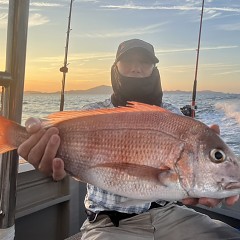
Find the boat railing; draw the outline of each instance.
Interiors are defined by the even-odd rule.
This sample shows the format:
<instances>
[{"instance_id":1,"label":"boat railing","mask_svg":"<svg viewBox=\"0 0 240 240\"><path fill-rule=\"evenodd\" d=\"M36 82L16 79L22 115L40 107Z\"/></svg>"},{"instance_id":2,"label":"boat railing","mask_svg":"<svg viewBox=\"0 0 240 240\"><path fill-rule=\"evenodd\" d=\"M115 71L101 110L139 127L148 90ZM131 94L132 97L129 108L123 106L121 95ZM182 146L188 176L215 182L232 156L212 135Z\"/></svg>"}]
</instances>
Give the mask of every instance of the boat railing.
<instances>
[{"instance_id":1,"label":"boat railing","mask_svg":"<svg viewBox=\"0 0 240 240\"><path fill-rule=\"evenodd\" d=\"M26 49L28 24L29 4L29 0L10 0L9 5L8 20L7 35L6 66L5 71L0 72L0 83L3 87L2 96L2 101L1 114L6 117L17 122L21 123L22 105L25 69ZM12 227L14 224L15 218L16 196L16 183L18 164L18 156L15 150L9 153L3 154L0 165L0 182L1 186L0 191L0 229L4 229Z\"/></svg>"}]
</instances>

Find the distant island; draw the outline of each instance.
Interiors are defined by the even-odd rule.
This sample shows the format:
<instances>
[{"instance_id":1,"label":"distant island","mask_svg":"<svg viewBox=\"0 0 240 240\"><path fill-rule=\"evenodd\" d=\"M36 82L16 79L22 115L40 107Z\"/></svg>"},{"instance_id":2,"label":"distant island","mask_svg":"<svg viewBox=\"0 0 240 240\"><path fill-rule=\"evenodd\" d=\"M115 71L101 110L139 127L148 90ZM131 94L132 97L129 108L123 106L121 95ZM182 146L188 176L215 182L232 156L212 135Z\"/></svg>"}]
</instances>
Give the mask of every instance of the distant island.
<instances>
[{"instance_id":1,"label":"distant island","mask_svg":"<svg viewBox=\"0 0 240 240\"><path fill-rule=\"evenodd\" d=\"M66 94L111 94L112 92L112 87L110 86L104 85L100 85L102 86L99 86L85 90L73 90L65 91ZM56 92L46 92L30 91L26 91L23 93L30 94L58 94L62 93L60 91Z\"/></svg>"},{"instance_id":2,"label":"distant island","mask_svg":"<svg viewBox=\"0 0 240 240\"><path fill-rule=\"evenodd\" d=\"M65 91L66 94L109 94L109 95L113 92L111 86L104 85L100 85L102 86L99 86L85 90L73 90ZM28 94L60 94L60 91L56 92L49 92L51 93L46 92L30 91L26 91L23 93ZM164 93L168 93L183 94L190 94L193 92L189 91L176 90L172 91L164 91ZM211 93L220 94L224 94L226 93L212 91L208 90L203 90L205 91L199 91L197 92L204 93Z\"/></svg>"}]
</instances>

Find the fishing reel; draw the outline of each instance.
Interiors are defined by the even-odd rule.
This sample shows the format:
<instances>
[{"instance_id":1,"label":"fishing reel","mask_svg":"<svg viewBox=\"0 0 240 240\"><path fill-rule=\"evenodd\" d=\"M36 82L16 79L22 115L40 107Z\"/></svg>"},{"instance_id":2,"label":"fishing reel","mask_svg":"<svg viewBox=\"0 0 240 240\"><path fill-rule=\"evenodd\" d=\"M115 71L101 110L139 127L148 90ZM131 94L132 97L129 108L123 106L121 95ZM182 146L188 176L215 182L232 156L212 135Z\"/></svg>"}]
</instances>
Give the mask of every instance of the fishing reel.
<instances>
[{"instance_id":1,"label":"fishing reel","mask_svg":"<svg viewBox=\"0 0 240 240\"><path fill-rule=\"evenodd\" d=\"M66 73L68 72L68 67L64 66L59 69L61 71L59 72Z\"/></svg>"},{"instance_id":2,"label":"fishing reel","mask_svg":"<svg viewBox=\"0 0 240 240\"><path fill-rule=\"evenodd\" d=\"M185 106L180 108L181 112L186 116L187 116L191 117L192 115L192 109L191 105L185 105ZM194 106L195 111L197 108L197 106Z\"/></svg>"}]
</instances>

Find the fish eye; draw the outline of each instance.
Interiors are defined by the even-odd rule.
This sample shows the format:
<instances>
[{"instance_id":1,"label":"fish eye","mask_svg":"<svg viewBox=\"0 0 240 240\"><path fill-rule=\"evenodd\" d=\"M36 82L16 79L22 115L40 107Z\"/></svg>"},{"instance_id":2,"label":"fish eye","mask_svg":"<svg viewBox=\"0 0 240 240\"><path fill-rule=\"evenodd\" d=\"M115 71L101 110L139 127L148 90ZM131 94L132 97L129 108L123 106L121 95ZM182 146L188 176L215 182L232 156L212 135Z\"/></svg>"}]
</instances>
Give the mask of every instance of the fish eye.
<instances>
[{"instance_id":1,"label":"fish eye","mask_svg":"<svg viewBox=\"0 0 240 240\"><path fill-rule=\"evenodd\" d=\"M225 161L226 157L225 153L221 150L219 149L212 149L210 153L211 161L215 163L220 163L224 161Z\"/></svg>"}]
</instances>

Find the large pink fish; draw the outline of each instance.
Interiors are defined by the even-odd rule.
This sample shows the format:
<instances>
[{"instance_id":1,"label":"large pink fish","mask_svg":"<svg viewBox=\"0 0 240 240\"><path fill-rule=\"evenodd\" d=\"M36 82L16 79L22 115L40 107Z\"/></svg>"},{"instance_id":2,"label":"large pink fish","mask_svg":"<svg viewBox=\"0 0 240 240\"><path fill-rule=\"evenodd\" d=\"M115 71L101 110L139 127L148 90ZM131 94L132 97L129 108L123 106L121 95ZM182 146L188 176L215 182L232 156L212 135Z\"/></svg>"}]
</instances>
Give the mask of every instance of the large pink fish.
<instances>
[{"instance_id":1,"label":"large pink fish","mask_svg":"<svg viewBox=\"0 0 240 240\"><path fill-rule=\"evenodd\" d=\"M173 200L178 200L190 197L201 197L222 198L238 194L240 190L240 164L238 159L220 137L212 129L200 122L191 118L175 114L158 107L132 102L130 106L110 109L106 109L55 113L48 116L48 120L43 123L45 127L55 126L59 129L61 141L57 156L64 160L66 171L72 176L78 179L114 193L131 198L153 201L158 199ZM15 149L29 137L25 128L0 116L0 153Z\"/></svg>"}]
</instances>

